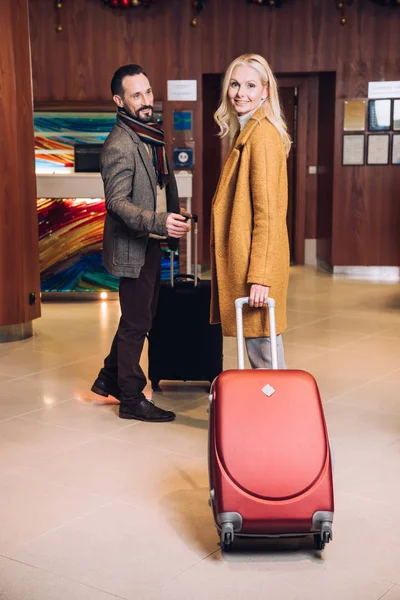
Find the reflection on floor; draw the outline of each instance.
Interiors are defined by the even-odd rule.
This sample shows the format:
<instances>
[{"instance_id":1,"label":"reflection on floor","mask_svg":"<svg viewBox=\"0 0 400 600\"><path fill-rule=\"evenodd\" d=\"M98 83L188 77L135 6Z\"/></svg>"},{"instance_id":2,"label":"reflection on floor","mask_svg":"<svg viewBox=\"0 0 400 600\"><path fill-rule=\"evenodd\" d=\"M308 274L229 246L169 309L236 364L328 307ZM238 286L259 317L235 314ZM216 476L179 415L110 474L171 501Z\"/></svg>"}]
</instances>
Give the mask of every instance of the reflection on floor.
<instances>
[{"instance_id":1,"label":"reflection on floor","mask_svg":"<svg viewBox=\"0 0 400 600\"><path fill-rule=\"evenodd\" d=\"M335 458L336 509L333 541L319 557L308 540L250 543L242 543L233 554L221 555L208 503L206 448L207 426L207 387L194 384L165 384L163 393L155 396L157 404L177 411L176 423L150 424L118 420L116 401L103 402L88 391L113 337L119 316L118 302L100 303L43 304L43 318L36 322L34 339L0 345L0 597L9 600L110 600L117 597L132 600L233 600L321 600L400 600L400 286L334 280L329 276L298 268L292 269L289 300L289 328L284 337L288 367L307 369L316 376L321 390ZM225 340L225 368L235 366L235 340Z\"/></svg>"}]
</instances>

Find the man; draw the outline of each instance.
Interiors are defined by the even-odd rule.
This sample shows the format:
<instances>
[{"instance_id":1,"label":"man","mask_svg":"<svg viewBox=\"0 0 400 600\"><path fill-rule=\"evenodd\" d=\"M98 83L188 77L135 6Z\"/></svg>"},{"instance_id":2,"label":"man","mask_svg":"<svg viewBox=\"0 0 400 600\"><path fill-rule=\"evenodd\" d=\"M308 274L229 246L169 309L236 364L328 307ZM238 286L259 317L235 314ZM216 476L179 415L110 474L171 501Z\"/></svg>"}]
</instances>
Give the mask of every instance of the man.
<instances>
[{"instance_id":1,"label":"man","mask_svg":"<svg viewBox=\"0 0 400 600\"><path fill-rule=\"evenodd\" d=\"M120 400L119 417L154 422L173 421L175 413L157 408L143 393L147 381L139 363L146 335L151 328L157 304L160 279L160 267L161 259L160 238L175 238L175 243L190 230L187 219L180 214L176 181L168 163L165 150L164 133L153 117L154 96L148 78L139 65L126 65L117 70L112 79L111 86L114 101L118 107L117 121L106 141L101 155L100 168L104 185L107 214L105 218L103 263L109 272L120 277L119 292L121 319L109 353L91 390L102 396L112 395Z\"/></svg>"}]
</instances>

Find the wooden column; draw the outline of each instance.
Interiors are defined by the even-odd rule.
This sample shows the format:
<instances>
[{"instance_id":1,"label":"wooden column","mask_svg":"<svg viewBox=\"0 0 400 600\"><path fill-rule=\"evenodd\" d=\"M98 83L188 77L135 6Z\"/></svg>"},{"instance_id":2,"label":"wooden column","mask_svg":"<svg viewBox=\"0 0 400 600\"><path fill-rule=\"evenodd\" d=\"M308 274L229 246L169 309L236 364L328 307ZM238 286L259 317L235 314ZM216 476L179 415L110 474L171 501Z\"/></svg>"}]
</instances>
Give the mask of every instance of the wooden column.
<instances>
[{"instance_id":1,"label":"wooden column","mask_svg":"<svg viewBox=\"0 0 400 600\"><path fill-rule=\"evenodd\" d=\"M27 0L0 0L1 17L0 22L0 341L11 341L32 335L32 320L40 316L40 280L38 242L38 229L36 205L36 187L34 157L33 102L29 30Z\"/></svg>"}]
</instances>

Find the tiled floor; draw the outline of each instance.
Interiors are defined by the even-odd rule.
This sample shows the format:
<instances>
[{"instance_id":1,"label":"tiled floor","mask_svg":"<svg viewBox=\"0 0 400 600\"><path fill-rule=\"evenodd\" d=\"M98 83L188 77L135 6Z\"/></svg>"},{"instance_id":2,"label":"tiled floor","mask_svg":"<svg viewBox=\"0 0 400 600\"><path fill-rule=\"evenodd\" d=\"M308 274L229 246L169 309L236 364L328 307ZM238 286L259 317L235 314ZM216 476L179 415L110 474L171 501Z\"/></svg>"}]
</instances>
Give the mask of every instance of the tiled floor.
<instances>
[{"instance_id":1,"label":"tiled floor","mask_svg":"<svg viewBox=\"0 0 400 600\"><path fill-rule=\"evenodd\" d=\"M289 303L289 328L284 337L288 367L307 369L318 378L335 457L336 508L333 541L321 556L313 550L310 540L273 541L251 544L242 542L234 553L222 555L209 508L206 453L207 423L207 388L193 384L166 384L162 395L156 395L157 404L175 409L178 415L176 423L150 424L118 420L116 402L103 402L88 391L114 334L119 315L118 303L44 303L43 318L35 322L35 338L0 346L0 598L6 600L198 600L321 600L400 600L400 286L333 280L330 276L299 268L292 270ZM235 366L235 340L225 340L225 368Z\"/></svg>"}]
</instances>

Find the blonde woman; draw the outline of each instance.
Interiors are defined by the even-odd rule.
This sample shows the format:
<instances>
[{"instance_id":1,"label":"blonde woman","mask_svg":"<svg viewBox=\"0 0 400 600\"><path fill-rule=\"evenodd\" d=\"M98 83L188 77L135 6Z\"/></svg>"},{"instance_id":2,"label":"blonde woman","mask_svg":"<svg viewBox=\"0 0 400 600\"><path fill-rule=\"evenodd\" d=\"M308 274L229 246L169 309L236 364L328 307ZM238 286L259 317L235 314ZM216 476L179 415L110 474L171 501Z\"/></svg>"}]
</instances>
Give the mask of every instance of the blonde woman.
<instances>
[{"instance_id":1,"label":"blonde woman","mask_svg":"<svg viewBox=\"0 0 400 600\"><path fill-rule=\"evenodd\" d=\"M233 61L225 74L220 105L214 117L220 129L220 136L230 135L233 139L232 146L224 166L213 202L212 213L211 244L212 295L211 306L211 323L222 323L224 336L236 336L234 300L239 297L250 296L250 305L244 313L244 332L247 350L252 368L271 368L270 331L265 307L269 295L276 300L276 318L278 338L278 368L286 369L281 333L286 329L286 303L289 269L289 247L286 221L287 207L287 177L286 162L291 143L281 111L276 81L266 60L259 55L245 54Z\"/></svg>"}]
</instances>

